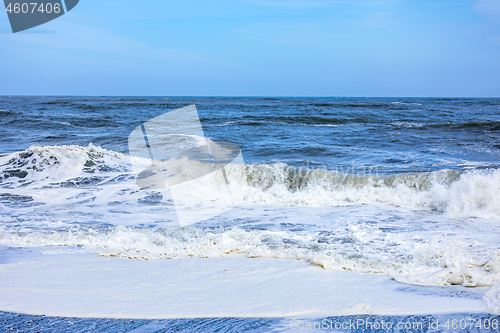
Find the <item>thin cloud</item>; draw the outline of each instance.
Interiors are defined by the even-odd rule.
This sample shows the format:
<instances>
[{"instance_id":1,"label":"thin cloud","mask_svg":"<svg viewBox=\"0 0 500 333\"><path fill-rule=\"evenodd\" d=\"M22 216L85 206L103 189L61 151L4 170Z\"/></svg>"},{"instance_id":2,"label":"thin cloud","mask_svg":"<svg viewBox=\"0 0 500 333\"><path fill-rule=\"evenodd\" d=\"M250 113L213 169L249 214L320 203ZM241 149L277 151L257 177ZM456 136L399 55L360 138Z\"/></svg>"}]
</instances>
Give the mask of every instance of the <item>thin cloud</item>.
<instances>
[{"instance_id":1,"label":"thin cloud","mask_svg":"<svg viewBox=\"0 0 500 333\"><path fill-rule=\"evenodd\" d=\"M500 18L500 0L473 0L473 3L472 8L482 14L489 17Z\"/></svg>"},{"instance_id":2,"label":"thin cloud","mask_svg":"<svg viewBox=\"0 0 500 333\"><path fill-rule=\"evenodd\" d=\"M330 3L327 1L321 1L299 0L252 0L251 3L262 5L277 6L282 7L297 8L316 7L328 5Z\"/></svg>"}]
</instances>

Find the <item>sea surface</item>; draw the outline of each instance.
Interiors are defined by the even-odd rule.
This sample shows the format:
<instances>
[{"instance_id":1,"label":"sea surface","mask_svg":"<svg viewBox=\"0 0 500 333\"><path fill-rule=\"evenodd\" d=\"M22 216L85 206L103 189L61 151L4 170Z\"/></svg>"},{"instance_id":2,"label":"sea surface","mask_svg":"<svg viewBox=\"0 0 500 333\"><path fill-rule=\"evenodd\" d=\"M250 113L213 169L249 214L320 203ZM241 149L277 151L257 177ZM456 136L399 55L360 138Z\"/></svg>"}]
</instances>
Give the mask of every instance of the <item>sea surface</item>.
<instances>
[{"instance_id":1,"label":"sea surface","mask_svg":"<svg viewBox=\"0 0 500 333\"><path fill-rule=\"evenodd\" d=\"M242 327L282 329L284 318L324 318L365 314L392 316L437 315L453 312L453 318L461 318L457 312L493 320L500 312L500 99L396 98L122 97L37 97L1 96L0 101L0 281L6 281L0 288L2 317L14 328L20 317L12 312L51 316L156 319L175 318L269 318L241 321ZM174 203L166 190L139 188L132 165L140 159L129 155L128 139L132 131L151 119L171 111L195 104L205 136L214 142L230 142L239 146L245 163L225 166L226 177L193 187L191 195L200 203L199 211L211 205L231 205L223 213L181 228ZM326 300L318 310L313 303L292 302L293 286L263 301L256 296L257 308L226 295L214 303L194 298L175 311L148 315L149 307L132 307L146 289L152 291L162 278L152 272L168 261L171 279L180 271L197 269L198 279L175 288L188 292L195 285L213 288L218 278L200 276L204 266L196 260L222 262L235 272L242 272L251 261L253 278L245 283L237 273L230 278L241 283L227 286L228 293L244 290L262 276L274 277L267 295L287 282L276 267L302 277L296 285L307 285L310 280L298 269L308 270L328 287L327 279L340 272L353 275L351 286L347 281L345 290L357 290L358 279L382 279L379 285L363 285L371 296L360 306L353 303L328 306ZM93 283L84 291L72 285L50 284L51 274L73 260L82 260L109 260L110 279L114 265L130 265L122 271L137 274L138 265L149 263L135 279L137 290L125 300L133 305L116 312L95 309L100 294ZM378 301L390 288L420 297L413 308ZM101 281L87 270L70 278L82 277L78 287L89 281ZM221 326L222 319L215 320L198 322L207 332ZM231 184L231 199L224 199L216 194L227 183ZM80 303L70 295L96 293L95 299ZM109 309L122 301L117 295L126 289L119 289L109 297ZM438 298L446 304L441 312L436 306ZM274 263L298 264L297 270ZM110 331L121 322L106 322ZM197 307L190 313L189 302L197 302ZM35 302L39 299L53 299L52 303ZM179 168L190 169L189 160ZM222 320L229 326L235 319ZM465 302L455 309L456 300ZM154 306L163 306L158 297Z\"/></svg>"}]
</instances>

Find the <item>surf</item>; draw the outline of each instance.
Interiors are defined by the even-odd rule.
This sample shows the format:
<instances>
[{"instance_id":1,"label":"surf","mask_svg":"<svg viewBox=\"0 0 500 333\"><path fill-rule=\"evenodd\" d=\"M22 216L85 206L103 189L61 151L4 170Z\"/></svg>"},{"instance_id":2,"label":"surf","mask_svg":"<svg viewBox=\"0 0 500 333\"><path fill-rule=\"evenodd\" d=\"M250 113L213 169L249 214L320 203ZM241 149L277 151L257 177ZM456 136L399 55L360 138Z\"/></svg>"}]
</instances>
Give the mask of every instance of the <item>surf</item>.
<instances>
[{"instance_id":1,"label":"surf","mask_svg":"<svg viewBox=\"0 0 500 333\"><path fill-rule=\"evenodd\" d=\"M245 204L291 206L328 207L363 205L379 205L437 212L456 217L472 217L492 219L500 219L500 169L491 168L463 171L447 169L436 171L382 175L375 172L346 172L346 170L331 170L324 168L301 168L279 162L275 163L251 163L243 165L230 164L225 167L231 189L232 199L223 194L222 188L226 186L226 181L221 177L199 182L192 190L193 196L201 200L207 200L205 193L210 190L210 202ZM0 157L0 185L5 196L16 189L40 189L44 187L56 188L61 187L88 188L95 186L130 184L134 177L131 166L131 158L137 164L148 167L150 163L147 159L139 158L90 145L86 147L78 146L33 146L25 150ZM182 170L185 179L195 178L201 162L184 158L167 161L173 170Z\"/></svg>"}]
</instances>

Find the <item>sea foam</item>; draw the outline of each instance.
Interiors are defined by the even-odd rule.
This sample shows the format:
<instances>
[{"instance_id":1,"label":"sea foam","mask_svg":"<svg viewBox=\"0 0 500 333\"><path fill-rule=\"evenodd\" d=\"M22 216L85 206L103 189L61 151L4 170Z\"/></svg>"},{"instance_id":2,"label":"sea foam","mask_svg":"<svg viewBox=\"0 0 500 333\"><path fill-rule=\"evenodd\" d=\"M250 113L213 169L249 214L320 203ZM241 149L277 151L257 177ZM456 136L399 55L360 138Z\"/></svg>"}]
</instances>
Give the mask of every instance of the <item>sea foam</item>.
<instances>
[{"instance_id":1,"label":"sea foam","mask_svg":"<svg viewBox=\"0 0 500 333\"><path fill-rule=\"evenodd\" d=\"M260 164L255 163L244 165L227 165L225 169L231 188L231 197L227 197L226 183L222 175L194 183L196 187L186 189L195 200L225 203L229 202L272 205L330 207L356 205L383 205L413 209L441 212L449 216L478 217L500 220L500 169L460 171L446 169L438 171L388 175L348 173L318 168L313 169L291 167L283 163ZM144 170L152 163L148 160L129 156L90 145L86 147L72 146L35 146L23 151L0 157L0 185L4 188L34 188L65 186L85 187L101 185L112 182L116 185L131 179L135 176L130 167L130 158L134 158L134 165L144 165ZM202 163L184 158L165 162L171 170L180 174L186 179L195 176Z\"/></svg>"}]
</instances>

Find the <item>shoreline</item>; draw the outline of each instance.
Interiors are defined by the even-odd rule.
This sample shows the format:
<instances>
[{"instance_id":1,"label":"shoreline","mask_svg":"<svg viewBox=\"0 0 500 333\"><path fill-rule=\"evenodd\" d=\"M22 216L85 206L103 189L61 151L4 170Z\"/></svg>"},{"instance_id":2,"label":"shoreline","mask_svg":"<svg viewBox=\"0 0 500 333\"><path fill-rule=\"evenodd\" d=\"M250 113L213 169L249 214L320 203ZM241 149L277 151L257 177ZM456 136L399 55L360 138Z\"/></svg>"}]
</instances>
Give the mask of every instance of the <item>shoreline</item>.
<instances>
[{"instance_id":1,"label":"shoreline","mask_svg":"<svg viewBox=\"0 0 500 333\"><path fill-rule=\"evenodd\" d=\"M98 318L63 317L36 315L0 311L0 332L14 332L78 331L96 330L100 332L185 332L189 331L220 332L245 331L260 332L274 331L285 332L293 332L336 331L340 329L344 332L375 332L388 329L394 332L415 332L428 331L451 332L455 331L480 332L497 332L500 321L500 315L485 313L478 313L470 314L464 313L392 316L388 315L367 315L335 316L316 319L292 318L255 318L225 317L162 319L120 319ZM465 328L461 327L466 323Z\"/></svg>"}]
</instances>

